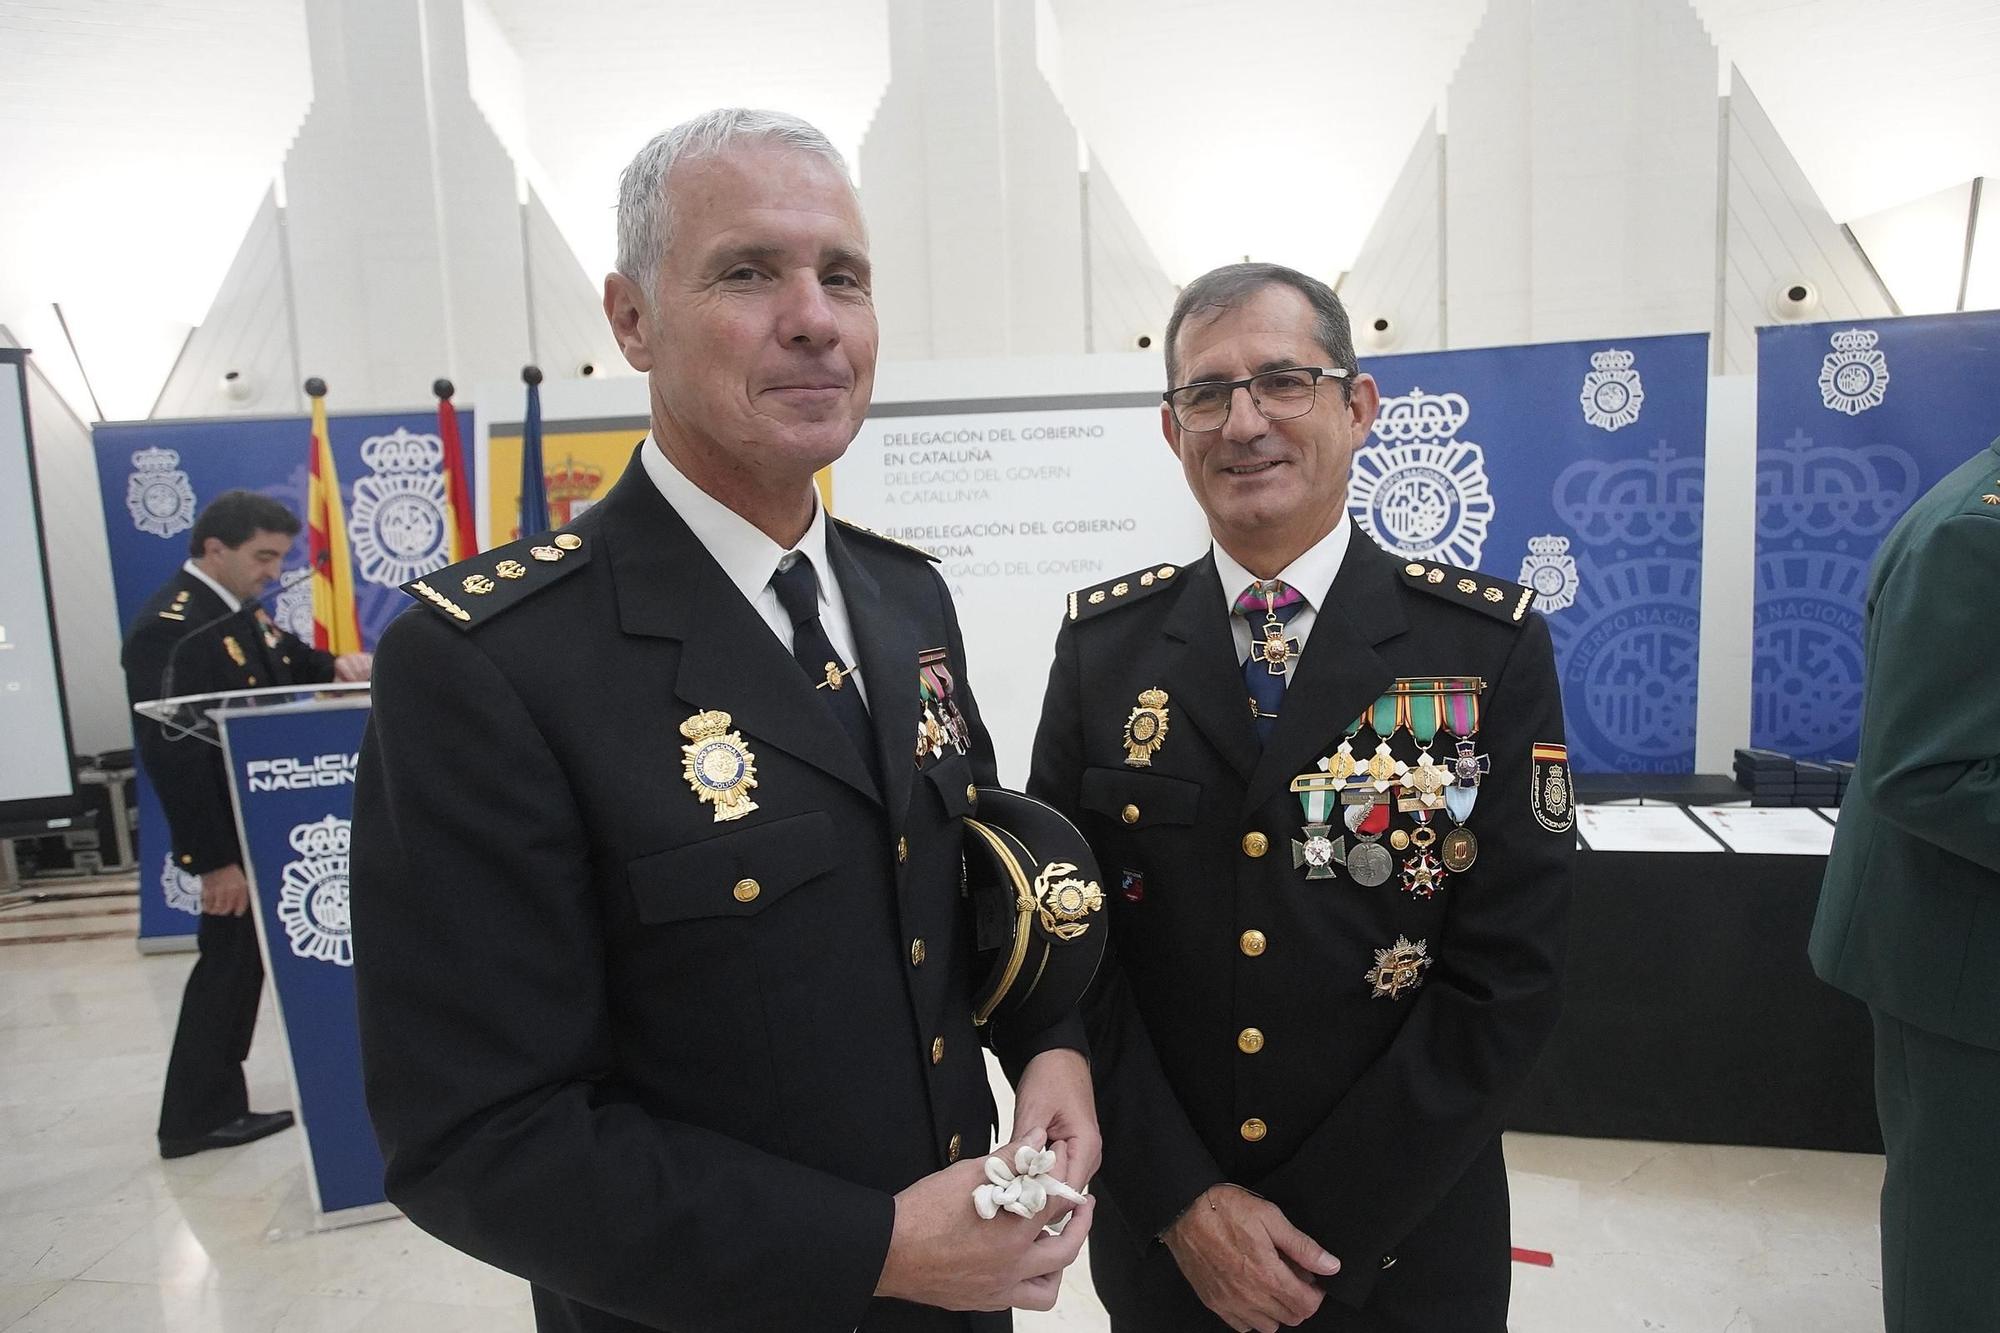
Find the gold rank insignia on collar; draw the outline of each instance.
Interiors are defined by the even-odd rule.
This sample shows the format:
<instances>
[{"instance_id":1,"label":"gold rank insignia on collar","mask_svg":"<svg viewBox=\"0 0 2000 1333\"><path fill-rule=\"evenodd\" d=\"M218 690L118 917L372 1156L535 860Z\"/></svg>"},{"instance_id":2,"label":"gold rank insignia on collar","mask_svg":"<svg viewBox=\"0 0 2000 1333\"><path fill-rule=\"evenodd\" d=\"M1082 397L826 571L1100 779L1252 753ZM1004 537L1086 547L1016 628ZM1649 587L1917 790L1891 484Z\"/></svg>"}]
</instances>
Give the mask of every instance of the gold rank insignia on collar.
<instances>
[{"instance_id":1,"label":"gold rank insignia on collar","mask_svg":"<svg viewBox=\"0 0 2000 1333\"><path fill-rule=\"evenodd\" d=\"M1532 605L1535 594L1533 589L1513 582L1431 561L1411 559L1402 566L1405 583L1465 608L1477 610L1505 623L1521 624Z\"/></svg>"},{"instance_id":2,"label":"gold rank insignia on collar","mask_svg":"<svg viewBox=\"0 0 2000 1333\"><path fill-rule=\"evenodd\" d=\"M1159 591L1173 582L1180 575L1180 568L1170 564L1161 564L1130 573L1108 582L1067 594L1067 614L1070 621L1086 619L1119 606L1126 605Z\"/></svg>"},{"instance_id":3,"label":"gold rank insignia on collar","mask_svg":"<svg viewBox=\"0 0 2000 1333\"><path fill-rule=\"evenodd\" d=\"M464 631L483 623L581 569L591 559L591 543L575 532L561 531L528 538L491 550L402 585L403 590Z\"/></svg>"}]
</instances>

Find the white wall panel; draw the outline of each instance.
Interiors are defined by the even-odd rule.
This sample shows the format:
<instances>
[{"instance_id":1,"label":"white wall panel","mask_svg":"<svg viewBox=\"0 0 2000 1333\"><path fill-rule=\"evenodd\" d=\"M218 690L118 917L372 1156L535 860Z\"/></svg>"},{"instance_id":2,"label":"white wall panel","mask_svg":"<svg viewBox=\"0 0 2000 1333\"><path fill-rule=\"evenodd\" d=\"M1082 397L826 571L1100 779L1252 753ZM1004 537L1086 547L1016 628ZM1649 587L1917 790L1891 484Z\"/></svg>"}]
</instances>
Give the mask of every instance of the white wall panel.
<instances>
[{"instance_id":1,"label":"white wall panel","mask_svg":"<svg viewBox=\"0 0 2000 1333\"><path fill-rule=\"evenodd\" d=\"M1776 322L1770 300L1779 286L1802 280L1817 289L1820 304L1811 319L1873 318L1893 313L1889 300L1860 254L1826 209L1740 72L1734 72L1727 107L1728 125L1725 259L1721 321L1716 331L1723 374L1753 374L1756 354L1755 327Z\"/></svg>"},{"instance_id":2,"label":"white wall panel","mask_svg":"<svg viewBox=\"0 0 2000 1333\"><path fill-rule=\"evenodd\" d=\"M1102 161L1091 153L1084 183L1089 301L1089 351L1107 353L1133 352L1140 337L1151 337L1155 355L1164 352L1160 344L1177 290L1152 252Z\"/></svg>"},{"instance_id":3,"label":"white wall panel","mask_svg":"<svg viewBox=\"0 0 2000 1333\"><path fill-rule=\"evenodd\" d=\"M1384 351L1411 352L1436 350L1444 346L1442 326L1444 221L1441 191L1445 144L1434 115L1419 133L1406 162L1341 288L1363 355ZM1387 343L1369 341L1370 325L1378 319L1388 319Z\"/></svg>"},{"instance_id":4,"label":"white wall panel","mask_svg":"<svg viewBox=\"0 0 2000 1333\"><path fill-rule=\"evenodd\" d=\"M304 399L295 363L290 306L286 289L283 220L274 195L268 191L207 314L195 329L163 389L153 415L164 417L224 416L235 412L266 414L304 411ZM225 392L223 377L231 371L238 373L239 399Z\"/></svg>"}]
</instances>

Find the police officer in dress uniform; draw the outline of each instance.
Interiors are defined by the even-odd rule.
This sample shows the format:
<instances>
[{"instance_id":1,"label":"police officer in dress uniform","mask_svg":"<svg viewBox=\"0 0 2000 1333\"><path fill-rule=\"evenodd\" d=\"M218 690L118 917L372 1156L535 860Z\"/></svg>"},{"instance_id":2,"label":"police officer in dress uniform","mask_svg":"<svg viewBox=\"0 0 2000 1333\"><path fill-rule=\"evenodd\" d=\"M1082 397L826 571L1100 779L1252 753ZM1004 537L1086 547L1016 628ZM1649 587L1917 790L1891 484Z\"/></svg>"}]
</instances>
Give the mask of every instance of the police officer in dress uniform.
<instances>
[{"instance_id":1,"label":"police officer in dress uniform","mask_svg":"<svg viewBox=\"0 0 2000 1333\"><path fill-rule=\"evenodd\" d=\"M994 768L949 594L927 555L827 516L811 480L850 444L869 404L877 342L864 225L840 156L812 126L777 113L716 111L669 131L640 152L621 182L619 271L606 279L606 311L628 362L650 376L652 431L608 496L563 530L528 537L408 585L421 602L386 632L357 788L352 896L366 1089L394 1200L424 1229L530 1281L542 1330L1003 1330L1008 1306L1047 1308L1090 1227L1085 1204L1058 1238L1042 1231L1056 1213L980 1220L971 1202L995 1117L981 1050L990 1041L1018 1086L1012 1139L1051 1143L1061 1179L1087 1181L1099 1152L1081 1024L1073 1005L1035 1027L974 1026L971 919L961 889L963 828Z\"/></svg>"},{"instance_id":2,"label":"police officer in dress uniform","mask_svg":"<svg viewBox=\"0 0 2000 1333\"><path fill-rule=\"evenodd\" d=\"M2000 619L1993 611L1993 590L2000 578L2000 440L1943 479L1905 514L1877 555L1866 605L1864 710L1856 769L1843 803L1809 948L1817 975L1869 1004L1875 1025L1877 1103L1888 1157L1881 1209L1884 1312L1889 1333L1941 1333L2000 1328L2000 1137L1994 1130L2000 1103L2000 676Z\"/></svg>"},{"instance_id":3,"label":"police officer in dress uniform","mask_svg":"<svg viewBox=\"0 0 2000 1333\"><path fill-rule=\"evenodd\" d=\"M251 1045L264 976L222 751L199 733L213 731L207 721L190 715L166 724L135 717L137 752L168 816L173 865L202 882L199 955L186 986L164 1087L158 1137L163 1158L251 1142L292 1125L291 1112L250 1112L242 1066ZM120 655L131 702L267 686L367 679L369 658L362 653L336 659L274 626L255 601L276 577L301 523L283 505L263 495L235 489L217 497L198 514L189 539L190 559L143 606Z\"/></svg>"},{"instance_id":4,"label":"police officer in dress uniform","mask_svg":"<svg viewBox=\"0 0 2000 1333\"><path fill-rule=\"evenodd\" d=\"M1385 552L1352 526L1345 507L1351 459L1375 419L1379 392L1357 369L1346 316L1331 289L1288 268L1251 263L1215 270L1183 290L1168 326L1165 434L1211 527L1213 551L1188 566L1162 563L1073 595L1057 643L1029 790L1076 818L1097 854L1114 918L1108 956L1087 1006L1106 1149L1091 1269L1118 1331L1309 1328L1395 1333L1502 1333L1508 1303L1510 1246L1500 1120L1556 1020L1573 838L1560 702L1549 636L1526 587Z\"/></svg>"}]
</instances>

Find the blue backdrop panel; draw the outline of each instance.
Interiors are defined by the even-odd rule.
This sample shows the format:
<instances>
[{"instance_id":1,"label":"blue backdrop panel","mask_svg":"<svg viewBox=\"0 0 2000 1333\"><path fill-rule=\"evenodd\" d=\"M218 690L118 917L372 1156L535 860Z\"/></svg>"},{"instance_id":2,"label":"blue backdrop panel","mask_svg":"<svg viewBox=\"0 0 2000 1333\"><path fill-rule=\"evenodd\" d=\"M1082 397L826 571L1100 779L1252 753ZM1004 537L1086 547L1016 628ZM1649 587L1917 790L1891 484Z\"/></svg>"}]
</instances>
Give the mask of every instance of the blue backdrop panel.
<instances>
[{"instance_id":1,"label":"blue backdrop panel","mask_svg":"<svg viewBox=\"0 0 2000 1333\"><path fill-rule=\"evenodd\" d=\"M239 713L226 721L231 772L268 971L286 1037L317 1206L323 1214L384 1202L384 1167L364 1103L352 961L348 875L353 779L368 711L364 701L289 706Z\"/></svg>"},{"instance_id":2,"label":"blue backdrop panel","mask_svg":"<svg viewBox=\"0 0 2000 1333\"><path fill-rule=\"evenodd\" d=\"M1861 706L1863 615L1872 559L1883 538L1918 496L2000 434L2000 312L1772 327L1758 329L1757 532L1752 743L1816 759L1853 760L1857 751Z\"/></svg>"},{"instance_id":3,"label":"blue backdrop panel","mask_svg":"<svg viewBox=\"0 0 2000 1333\"><path fill-rule=\"evenodd\" d=\"M1375 357L1362 364L1381 385L1384 404L1368 444L1357 452L1349 507L1362 530L1398 554L1470 567L1533 586L1555 641L1572 765L1583 772L1688 772L1694 765L1708 373L1708 336L1684 335Z\"/></svg>"},{"instance_id":4,"label":"blue backdrop panel","mask_svg":"<svg viewBox=\"0 0 2000 1333\"><path fill-rule=\"evenodd\" d=\"M101 424L93 432L121 635L147 599L188 557L188 533L201 506L225 490L242 488L270 495L305 520L311 422L301 417ZM397 585L447 564L441 448L434 412L336 416L329 423L356 571L356 604L363 640L369 646L408 600ZM172 866L163 811L142 770L138 779L141 939L193 934L197 925L200 883ZM265 599L275 619L310 642L312 622L303 528L287 558L281 588ZM473 417L462 412L460 429L470 439Z\"/></svg>"}]
</instances>

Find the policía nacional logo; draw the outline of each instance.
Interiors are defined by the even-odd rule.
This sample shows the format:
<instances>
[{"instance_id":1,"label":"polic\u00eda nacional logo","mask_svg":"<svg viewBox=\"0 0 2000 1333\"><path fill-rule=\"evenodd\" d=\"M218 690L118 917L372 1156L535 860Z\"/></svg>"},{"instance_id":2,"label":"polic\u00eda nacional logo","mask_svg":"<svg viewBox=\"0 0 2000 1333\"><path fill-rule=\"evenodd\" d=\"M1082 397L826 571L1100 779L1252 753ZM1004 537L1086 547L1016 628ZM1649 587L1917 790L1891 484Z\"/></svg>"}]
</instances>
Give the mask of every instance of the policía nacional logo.
<instances>
[{"instance_id":1,"label":"polic\u00eda nacional logo","mask_svg":"<svg viewBox=\"0 0 2000 1333\"><path fill-rule=\"evenodd\" d=\"M1875 330L1854 328L1832 334L1830 340L1832 349L1823 359L1818 381L1824 407L1853 416L1883 403L1890 376L1885 356L1876 346L1879 335Z\"/></svg>"},{"instance_id":2,"label":"polic\u00eda nacional logo","mask_svg":"<svg viewBox=\"0 0 2000 1333\"><path fill-rule=\"evenodd\" d=\"M1591 354L1592 370L1586 374L1578 397L1587 423L1610 433L1637 422L1644 400L1643 386L1639 372L1634 368L1635 356L1631 351L1608 348Z\"/></svg>"},{"instance_id":3,"label":"polic\u00eda nacional logo","mask_svg":"<svg viewBox=\"0 0 2000 1333\"><path fill-rule=\"evenodd\" d=\"M1580 585L1576 559L1569 553L1570 538L1557 534L1547 534L1528 539L1529 550L1521 564L1517 581L1535 590L1535 609L1546 615L1566 609L1574 604Z\"/></svg>"},{"instance_id":4,"label":"polic\u00eda nacional logo","mask_svg":"<svg viewBox=\"0 0 2000 1333\"><path fill-rule=\"evenodd\" d=\"M442 567L449 559L445 480L441 472L444 445L438 435L413 433L400 426L393 433L365 438L359 452L372 474L356 480L351 529L356 562L364 581L395 588Z\"/></svg>"},{"instance_id":5,"label":"polic\u00eda nacional logo","mask_svg":"<svg viewBox=\"0 0 2000 1333\"><path fill-rule=\"evenodd\" d=\"M180 456L175 450L154 447L135 451L130 457L135 470L128 478L126 504L137 529L165 539L192 527L196 512L196 495L185 472L178 467Z\"/></svg>"},{"instance_id":6,"label":"polic\u00eda nacional logo","mask_svg":"<svg viewBox=\"0 0 2000 1333\"><path fill-rule=\"evenodd\" d=\"M1358 450L1354 460L1349 507L1365 533L1400 556L1476 568L1495 509L1481 445L1455 437L1472 410L1465 396L1455 393L1429 395L1414 387L1409 395L1384 399L1372 432L1380 442Z\"/></svg>"},{"instance_id":7,"label":"polic\u00eda nacional logo","mask_svg":"<svg viewBox=\"0 0 2000 1333\"><path fill-rule=\"evenodd\" d=\"M282 586L276 600L273 619L277 625L308 643L313 641L314 625L310 566L301 566L282 575Z\"/></svg>"},{"instance_id":8,"label":"polic\u00eda nacional logo","mask_svg":"<svg viewBox=\"0 0 2000 1333\"><path fill-rule=\"evenodd\" d=\"M166 904L170 909L197 916L201 915L202 889L200 877L186 872L174 863L173 857L169 853L163 859L160 883Z\"/></svg>"},{"instance_id":9,"label":"polic\u00eda nacional logo","mask_svg":"<svg viewBox=\"0 0 2000 1333\"><path fill-rule=\"evenodd\" d=\"M296 956L351 968L353 957L349 902L349 873L350 821L329 815L318 821L294 826L288 840L299 857L283 866L277 913Z\"/></svg>"}]
</instances>

